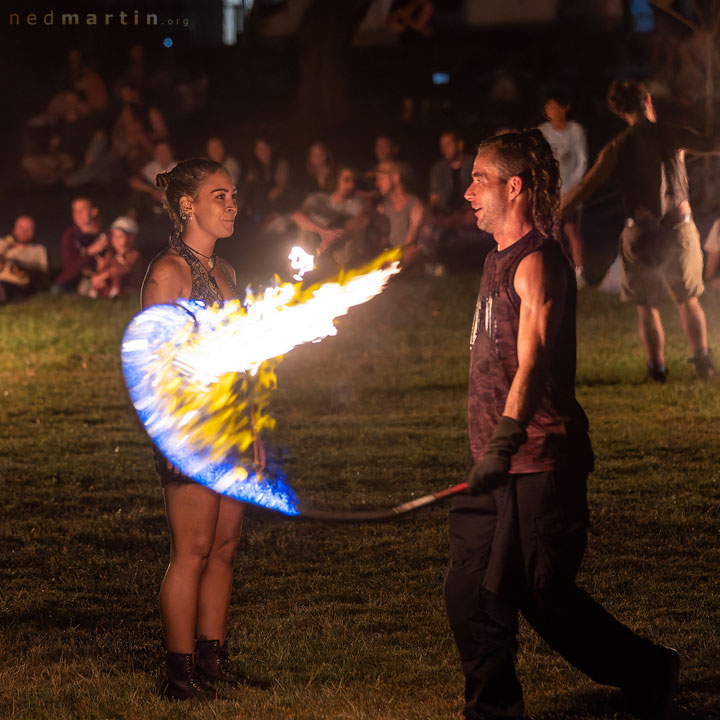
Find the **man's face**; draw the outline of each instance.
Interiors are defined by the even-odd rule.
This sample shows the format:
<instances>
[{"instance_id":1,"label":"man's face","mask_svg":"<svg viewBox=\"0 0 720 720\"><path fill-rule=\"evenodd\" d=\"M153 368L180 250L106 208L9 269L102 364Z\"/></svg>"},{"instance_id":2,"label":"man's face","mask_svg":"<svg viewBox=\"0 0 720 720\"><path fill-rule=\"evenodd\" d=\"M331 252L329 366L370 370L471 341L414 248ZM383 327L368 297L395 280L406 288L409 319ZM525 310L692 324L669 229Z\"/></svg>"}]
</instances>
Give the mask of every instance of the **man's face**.
<instances>
[{"instance_id":1,"label":"man's face","mask_svg":"<svg viewBox=\"0 0 720 720\"><path fill-rule=\"evenodd\" d=\"M342 197L345 198L349 197L354 192L355 186L355 180L353 172L349 169L345 169L340 172L337 183L337 190Z\"/></svg>"},{"instance_id":2,"label":"man's face","mask_svg":"<svg viewBox=\"0 0 720 720\"><path fill-rule=\"evenodd\" d=\"M85 199L77 199L72 204L72 213L73 221L78 228L83 231L90 225L93 218L93 208L91 203Z\"/></svg>"},{"instance_id":3,"label":"man's face","mask_svg":"<svg viewBox=\"0 0 720 720\"><path fill-rule=\"evenodd\" d=\"M28 243L32 241L35 231L35 224L32 218L24 216L16 218L12 232L12 234L16 242L21 243Z\"/></svg>"},{"instance_id":4,"label":"man's face","mask_svg":"<svg viewBox=\"0 0 720 720\"><path fill-rule=\"evenodd\" d=\"M375 142L375 154L378 162L384 162L390 160L392 157L392 143L390 139L383 136L378 136Z\"/></svg>"},{"instance_id":5,"label":"man's face","mask_svg":"<svg viewBox=\"0 0 720 720\"><path fill-rule=\"evenodd\" d=\"M456 160L462 148L461 144L452 133L446 133L439 138L439 145L442 155L446 161L451 162Z\"/></svg>"},{"instance_id":6,"label":"man's face","mask_svg":"<svg viewBox=\"0 0 720 720\"><path fill-rule=\"evenodd\" d=\"M507 214L508 205L507 192L507 182L500 179L494 160L494 151L486 150L478 153L474 162L472 173L472 181L465 193L465 199L469 201L475 213L478 228L492 234L504 221Z\"/></svg>"},{"instance_id":7,"label":"man's face","mask_svg":"<svg viewBox=\"0 0 720 720\"><path fill-rule=\"evenodd\" d=\"M548 99L544 106L544 115L551 123L560 124L565 122L569 106L564 106L552 99Z\"/></svg>"},{"instance_id":8,"label":"man's face","mask_svg":"<svg viewBox=\"0 0 720 720\"><path fill-rule=\"evenodd\" d=\"M379 191L383 197L387 197L392 191L394 186L393 175L392 173L384 172L377 172L376 177L376 184Z\"/></svg>"}]
</instances>

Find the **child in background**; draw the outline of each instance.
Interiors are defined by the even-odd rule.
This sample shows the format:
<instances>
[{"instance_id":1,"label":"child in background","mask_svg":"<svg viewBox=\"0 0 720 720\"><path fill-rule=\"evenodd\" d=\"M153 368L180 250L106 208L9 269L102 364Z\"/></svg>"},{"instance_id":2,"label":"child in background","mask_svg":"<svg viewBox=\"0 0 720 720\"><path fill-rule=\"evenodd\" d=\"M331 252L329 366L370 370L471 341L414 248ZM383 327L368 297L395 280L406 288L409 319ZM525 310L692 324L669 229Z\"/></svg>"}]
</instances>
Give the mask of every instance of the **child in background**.
<instances>
[{"instance_id":1,"label":"child in background","mask_svg":"<svg viewBox=\"0 0 720 720\"><path fill-rule=\"evenodd\" d=\"M119 216L110 227L110 247L98 260L95 272L82 280L78 289L79 293L93 298L102 297L112 298L136 292L142 279L142 259L140 254L135 248L135 240L139 229L135 220L126 216Z\"/></svg>"}]
</instances>

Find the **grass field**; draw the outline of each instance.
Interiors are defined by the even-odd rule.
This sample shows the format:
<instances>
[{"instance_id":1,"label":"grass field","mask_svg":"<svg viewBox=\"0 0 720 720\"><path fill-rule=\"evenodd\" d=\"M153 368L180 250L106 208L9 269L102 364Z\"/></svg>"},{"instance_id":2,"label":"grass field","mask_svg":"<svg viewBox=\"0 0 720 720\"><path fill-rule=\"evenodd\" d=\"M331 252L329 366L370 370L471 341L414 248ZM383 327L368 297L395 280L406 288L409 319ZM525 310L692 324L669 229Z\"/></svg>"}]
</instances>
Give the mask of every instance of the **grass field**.
<instances>
[{"instance_id":1,"label":"grass field","mask_svg":"<svg viewBox=\"0 0 720 720\"><path fill-rule=\"evenodd\" d=\"M249 673L271 680L270 690L242 689L234 700L169 706L157 697L163 654L155 599L169 553L161 494L153 469L150 445L128 401L120 372L118 340L138 304L40 296L24 304L0 308L0 706L1 718L188 718L434 720L460 717L462 679L444 611L441 591L447 553L446 508L432 508L391 524L342 527L285 520L255 508L249 512L239 552L230 621L233 656ZM683 661L677 718L720 718L718 542L720 509L718 488L720 387L696 382L672 307L665 312L671 380L664 386L643 383L644 363L635 332L634 311L590 289L580 295L578 395L590 418L598 465L589 485L593 527L579 582L629 626L680 651ZM303 503L319 506L387 505L458 482L467 463L466 410L467 347L477 276L458 276L444 279L402 278L376 299L340 321L338 337L293 351L281 364L274 407L278 430L268 443L283 456L286 469ZM618 691L594 685L560 659L523 625L519 666L529 713L541 720L626 718ZM720 301L706 297L712 344L720 351Z\"/></svg>"}]
</instances>

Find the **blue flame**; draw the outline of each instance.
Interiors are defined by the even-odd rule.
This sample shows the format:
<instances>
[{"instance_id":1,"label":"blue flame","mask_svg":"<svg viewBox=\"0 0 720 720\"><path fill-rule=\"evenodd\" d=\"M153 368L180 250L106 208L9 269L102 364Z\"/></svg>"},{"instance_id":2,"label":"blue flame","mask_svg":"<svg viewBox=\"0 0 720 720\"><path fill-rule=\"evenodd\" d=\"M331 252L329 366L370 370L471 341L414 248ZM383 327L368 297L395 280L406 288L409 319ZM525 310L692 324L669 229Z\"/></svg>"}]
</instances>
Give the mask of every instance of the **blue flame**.
<instances>
[{"instance_id":1,"label":"blue flame","mask_svg":"<svg viewBox=\"0 0 720 720\"><path fill-rule=\"evenodd\" d=\"M196 323L195 313L205 307L201 302L183 300L175 305L156 305L148 308L134 318L128 326L123 336L121 354L124 377L131 399L140 419L151 438L167 459L185 475L217 492L240 501L254 504L292 516L300 515L295 494L279 468L267 468L260 474L248 468L248 460L238 452L231 452L219 460L211 458L213 448L191 448L176 424L164 422L165 406L158 401L157 384L168 378L158 378L151 368L156 367L158 358L164 351L181 343Z\"/></svg>"}]
</instances>

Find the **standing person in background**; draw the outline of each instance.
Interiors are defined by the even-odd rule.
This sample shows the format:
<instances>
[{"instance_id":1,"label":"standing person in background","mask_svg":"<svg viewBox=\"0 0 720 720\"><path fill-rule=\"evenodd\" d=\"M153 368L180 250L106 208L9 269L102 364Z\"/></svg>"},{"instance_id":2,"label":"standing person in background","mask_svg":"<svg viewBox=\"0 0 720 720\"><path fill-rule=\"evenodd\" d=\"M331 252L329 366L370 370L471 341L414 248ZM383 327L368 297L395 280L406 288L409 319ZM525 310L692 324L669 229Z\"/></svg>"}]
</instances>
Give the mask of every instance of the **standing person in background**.
<instances>
[{"instance_id":1,"label":"standing person in background","mask_svg":"<svg viewBox=\"0 0 720 720\"><path fill-rule=\"evenodd\" d=\"M162 689L163 696L170 700L211 699L216 691L207 683L239 684L248 680L230 662L226 636L235 551L240 537L245 505L215 492L183 475L156 450L156 467L163 489L171 546L170 562L160 590L160 607L166 651L166 679ZM227 171L217 163L202 158L179 163L171 172L158 174L157 182L173 227L168 247L150 263L141 292L142 306L171 303L180 298L200 300L209 305L238 297L235 270L215 252L217 239L232 236L237 212L236 189ZM254 446L256 468L264 469L264 447L256 434Z\"/></svg>"},{"instance_id":2,"label":"standing person in background","mask_svg":"<svg viewBox=\"0 0 720 720\"><path fill-rule=\"evenodd\" d=\"M559 173L552 151L538 129L495 136L480 145L466 197L475 212L478 228L492 234L498 247L487 256L480 284L471 337L468 407L470 445L475 463L467 475L469 494L454 499L449 516L450 562L445 585L446 608L465 674L465 719L470 720L522 720L524 706L522 690L515 671L519 610L543 639L573 665L599 683L620 687L634 714L647 720L667 720L678 680L679 660L676 652L639 637L615 619L576 585L576 576L586 547L588 516L586 480L594 465L587 418L575 397L576 341L576 290L574 273L556 236L559 201Z\"/></svg>"},{"instance_id":3,"label":"standing person in background","mask_svg":"<svg viewBox=\"0 0 720 720\"><path fill-rule=\"evenodd\" d=\"M563 196L573 189L583 177L587 169L588 153L586 134L582 126L567 117L571 107L569 94L564 88L554 88L547 91L543 112L547 120L538 127L550 145L559 164L561 183L561 192ZM568 241L575 268L578 290L585 286L584 269L584 256L583 243L580 228L581 210L579 206L574 214L563 219L562 227Z\"/></svg>"},{"instance_id":4,"label":"standing person in background","mask_svg":"<svg viewBox=\"0 0 720 720\"><path fill-rule=\"evenodd\" d=\"M623 279L621 300L636 304L640 339L645 352L649 379L664 383L668 375L665 360L665 336L658 307L667 287L677 307L681 323L692 354L689 361L693 364L698 378L708 380L716 376L708 344L706 318L698 297L703 293L703 260L698 231L692 218L685 158L685 151L697 154L720 154L720 136L710 137L700 136L692 130L658 122L650 94L641 82L617 80L609 87L608 102L611 110L628 124L627 129L603 147L593 166L577 186L563 197L564 216L572 217L581 203L588 199L616 170L626 218L620 240L619 256Z\"/></svg>"}]
</instances>

